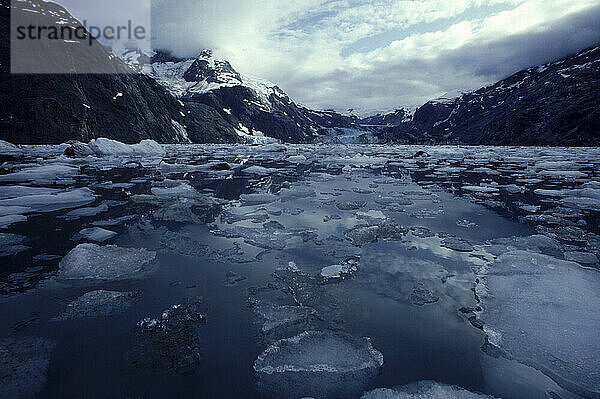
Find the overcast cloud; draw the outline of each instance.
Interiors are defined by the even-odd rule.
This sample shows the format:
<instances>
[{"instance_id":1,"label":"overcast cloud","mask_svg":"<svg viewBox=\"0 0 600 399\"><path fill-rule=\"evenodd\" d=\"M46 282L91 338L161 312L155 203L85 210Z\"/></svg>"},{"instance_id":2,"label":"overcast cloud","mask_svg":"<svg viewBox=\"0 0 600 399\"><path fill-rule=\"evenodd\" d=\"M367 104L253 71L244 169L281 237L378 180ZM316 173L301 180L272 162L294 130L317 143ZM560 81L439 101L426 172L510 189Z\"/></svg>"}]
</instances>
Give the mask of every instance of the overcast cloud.
<instances>
[{"instance_id":1,"label":"overcast cloud","mask_svg":"<svg viewBox=\"0 0 600 399\"><path fill-rule=\"evenodd\" d=\"M427 0L423 1L355 0L152 0L152 28L155 48L166 48L181 56L195 56L204 48L212 48L217 57L228 59L239 72L267 79L277 84L298 102L314 108L357 109L363 112L418 106L431 99L477 88L503 78L523 68L547 62L600 42L600 0Z\"/></svg>"}]
</instances>

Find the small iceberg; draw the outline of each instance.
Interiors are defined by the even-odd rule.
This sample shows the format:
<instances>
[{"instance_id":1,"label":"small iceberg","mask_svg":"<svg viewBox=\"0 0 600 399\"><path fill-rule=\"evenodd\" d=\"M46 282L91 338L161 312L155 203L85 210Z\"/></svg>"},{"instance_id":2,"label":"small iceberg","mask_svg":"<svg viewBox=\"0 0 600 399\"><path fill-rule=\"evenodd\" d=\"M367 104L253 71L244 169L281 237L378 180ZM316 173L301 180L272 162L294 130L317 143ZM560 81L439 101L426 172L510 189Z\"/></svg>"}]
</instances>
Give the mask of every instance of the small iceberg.
<instances>
[{"instance_id":1,"label":"small iceberg","mask_svg":"<svg viewBox=\"0 0 600 399\"><path fill-rule=\"evenodd\" d=\"M156 252L150 251L145 249L123 248L114 245L102 246L86 243L79 245L72 250L60 261L59 268L59 279L64 280L121 280L135 278L149 271L151 265L156 259Z\"/></svg>"},{"instance_id":2,"label":"small iceberg","mask_svg":"<svg viewBox=\"0 0 600 399\"><path fill-rule=\"evenodd\" d=\"M270 396L282 398L297 398L310 396L315 398L344 397L356 397L368 386L370 379L376 375L383 362L383 355L372 346L369 338L357 338L328 331L308 331L293 337L277 341L260 354L254 364L254 368L259 376L259 388Z\"/></svg>"}]
</instances>

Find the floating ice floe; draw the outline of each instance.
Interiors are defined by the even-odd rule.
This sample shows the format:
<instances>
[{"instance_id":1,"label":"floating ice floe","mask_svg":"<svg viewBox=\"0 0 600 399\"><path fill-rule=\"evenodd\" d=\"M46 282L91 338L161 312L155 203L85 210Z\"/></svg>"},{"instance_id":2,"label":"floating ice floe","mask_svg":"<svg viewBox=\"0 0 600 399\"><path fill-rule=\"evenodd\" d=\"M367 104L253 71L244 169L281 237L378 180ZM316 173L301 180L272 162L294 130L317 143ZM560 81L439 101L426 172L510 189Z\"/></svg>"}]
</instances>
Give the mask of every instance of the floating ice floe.
<instances>
[{"instance_id":1,"label":"floating ice floe","mask_svg":"<svg viewBox=\"0 0 600 399\"><path fill-rule=\"evenodd\" d=\"M153 195L161 199L189 198L197 198L201 196L201 194L187 182L171 181L166 181L162 183L164 187L152 187L151 191Z\"/></svg>"},{"instance_id":2,"label":"floating ice floe","mask_svg":"<svg viewBox=\"0 0 600 399\"><path fill-rule=\"evenodd\" d=\"M26 237L20 235L4 233L0 233L0 257L11 256L29 249L31 248L20 244L21 244L25 241Z\"/></svg>"},{"instance_id":3,"label":"floating ice floe","mask_svg":"<svg viewBox=\"0 0 600 399\"><path fill-rule=\"evenodd\" d=\"M0 176L0 182L31 183L42 185L45 184L52 184L62 179L71 178L79 174L79 168L71 165L56 163L41 165L26 167L15 172ZM47 193L35 193L41 195L51 193L45 192Z\"/></svg>"},{"instance_id":4,"label":"floating ice floe","mask_svg":"<svg viewBox=\"0 0 600 399\"><path fill-rule=\"evenodd\" d=\"M36 337L12 337L8 338L0 339L0 373L2 381L0 384L0 397L5 398L23 399L34 397L41 391L46 381L46 374L50 361L51 356L57 344L49 339Z\"/></svg>"},{"instance_id":5,"label":"floating ice floe","mask_svg":"<svg viewBox=\"0 0 600 399\"><path fill-rule=\"evenodd\" d=\"M585 266L598 264L600 262L598 258L595 254L586 252L572 251L568 251L564 253L566 260L576 262L580 264Z\"/></svg>"},{"instance_id":6,"label":"floating ice floe","mask_svg":"<svg viewBox=\"0 0 600 399\"><path fill-rule=\"evenodd\" d=\"M158 373L192 374L199 365L201 355L198 328L206 322L206 316L200 312L200 303L196 301L191 303L175 305L164 311L158 319L145 318L136 325L136 343L134 347L128 354L129 360L137 367Z\"/></svg>"},{"instance_id":7,"label":"floating ice floe","mask_svg":"<svg viewBox=\"0 0 600 399\"><path fill-rule=\"evenodd\" d=\"M105 138L98 138L87 144L77 143L71 144L65 152L69 155L83 156L92 155L100 157L121 157L125 156L136 157L153 157L160 158L164 157L166 153L163 147L153 140L144 140L137 144L128 145L117 141Z\"/></svg>"},{"instance_id":8,"label":"floating ice floe","mask_svg":"<svg viewBox=\"0 0 600 399\"><path fill-rule=\"evenodd\" d=\"M149 271L152 263L156 260L156 253L145 249L123 248L112 245L106 246L101 246L87 243L79 245L72 250L60 261L59 268L59 279L64 280L120 280L138 277L144 273Z\"/></svg>"},{"instance_id":9,"label":"floating ice floe","mask_svg":"<svg viewBox=\"0 0 600 399\"><path fill-rule=\"evenodd\" d=\"M482 270L483 286L478 286L478 292L483 310L481 317L490 342L504 350L508 355L545 373L566 389L591 397L600 396L600 341L597 336L600 329L600 281L597 270L584 269L576 263L560 260L547 255L517 250L501 254L495 262Z\"/></svg>"},{"instance_id":10,"label":"floating ice floe","mask_svg":"<svg viewBox=\"0 0 600 399\"><path fill-rule=\"evenodd\" d=\"M36 187L25 186L17 185L13 185L9 186L4 186L0 187L0 199L5 199L22 197L32 195L48 195L57 194L64 190L54 188Z\"/></svg>"},{"instance_id":11,"label":"floating ice floe","mask_svg":"<svg viewBox=\"0 0 600 399\"><path fill-rule=\"evenodd\" d=\"M98 243L102 243L116 236L118 234L115 232L98 227L94 227L92 228L88 228L81 230L75 239L81 239L90 241Z\"/></svg>"},{"instance_id":12,"label":"floating ice floe","mask_svg":"<svg viewBox=\"0 0 600 399\"><path fill-rule=\"evenodd\" d=\"M80 188L68 191L62 191L55 194L38 194L21 197L0 200L0 207L5 206L19 206L28 208L32 212L51 212L59 210L75 208L89 204L96 200L96 196L93 191L87 188Z\"/></svg>"},{"instance_id":13,"label":"floating ice floe","mask_svg":"<svg viewBox=\"0 0 600 399\"><path fill-rule=\"evenodd\" d=\"M260 146L258 148L264 152L283 152L287 151L287 147L284 145L275 143L271 143L273 144L269 144Z\"/></svg>"},{"instance_id":14,"label":"floating ice floe","mask_svg":"<svg viewBox=\"0 0 600 399\"><path fill-rule=\"evenodd\" d=\"M200 224L201 222L199 217L192 211L192 207L199 204L194 200L190 200L186 198L182 198L171 202L166 203L166 204L152 213L153 219L160 221L166 222L189 223Z\"/></svg>"},{"instance_id":15,"label":"floating ice floe","mask_svg":"<svg viewBox=\"0 0 600 399\"><path fill-rule=\"evenodd\" d=\"M27 221L27 217L22 215L3 215L5 216L0 216L0 228L7 228L14 224Z\"/></svg>"},{"instance_id":16,"label":"floating ice floe","mask_svg":"<svg viewBox=\"0 0 600 399\"><path fill-rule=\"evenodd\" d=\"M360 399L493 399L493 397L468 391L458 387L432 381L423 381L391 389L383 388L376 389L365 393Z\"/></svg>"},{"instance_id":17,"label":"floating ice floe","mask_svg":"<svg viewBox=\"0 0 600 399\"><path fill-rule=\"evenodd\" d=\"M99 290L89 292L85 294L68 304L67 308L54 317L51 321L62 321L89 318L105 317L115 315L127 311L140 296L140 292L117 292L111 291Z\"/></svg>"},{"instance_id":18,"label":"floating ice floe","mask_svg":"<svg viewBox=\"0 0 600 399\"><path fill-rule=\"evenodd\" d=\"M316 314L315 309L305 306L295 306L283 305L279 306L270 303L260 302L255 304L255 311L261 318L263 322L262 327L262 332L267 333L273 331L279 331L293 326L308 327L309 317Z\"/></svg>"},{"instance_id":19,"label":"floating ice floe","mask_svg":"<svg viewBox=\"0 0 600 399\"><path fill-rule=\"evenodd\" d=\"M445 247L456 251L463 252L470 252L474 250L473 246L467 241L458 237L448 237L443 239L441 245Z\"/></svg>"},{"instance_id":20,"label":"floating ice floe","mask_svg":"<svg viewBox=\"0 0 600 399\"><path fill-rule=\"evenodd\" d=\"M358 210L365 207L368 203L364 201L347 201L345 202L338 202L336 205L338 209L347 211L354 210Z\"/></svg>"},{"instance_id":21,"label":"floating ice floe","mask_svg":"<svg viewBox=\"0 0 600 399\"><path fill-rule=\"evenodd\" d=\"M101 213L108 211L109 208L107 204L104 203L100 205L95 207L85 207L73 210L69 212L64 216L69 219L74 219L82 217L90 217L95 216Z\"/></svg>"},{"instance_id":22,"label":"floating ice floe","mask_svg":"<svg viewBox=\"0 0 600 399\"><path fill-rule=\"evenodd\" d=\"M277 341L260 354L254 364L254 368L259 376L259 388L270 395L281 398L295 398L311 396L315 398L338 397L351 397L359 395L369 383L370 379L376 375L383 362L383 355L372 346L369 338L357 338L328 331L308 331L294 337Z\"/></svg>"},{"instance_id":23,"label":"floating ice floe","mask_svg":"<svg viewBox=\"0 0 600 399\"><path fill-rule=\"evenodd\" d=\"M18 159L24 156L23 150L16 146L12 144L5 141L0 140L0 159L7 159L11 160Z\"/></svg>"},{"instance_id":24,"label":"floating ice floe","mask_svg":"<svg viewBox=\"0 0 600 399\"><path fill-rule=\"evenodd\" d=\"M345 279L351 276L358 271L360 257L350 257L344 261L339 264L325 267L321 270L320 276L325 280L323 281L341 280Z\"/></svg>"},{"instance_id":25,"label":"floating ice floe","mask_svg":"<svg viewBox=\"0 0 600 399\"><path fill-rule=\"evenodd\" d=\"M239 199L242 201L243 205L248 206L258 205L270 203L277 201L279 199L276 195L268 193L254 193L250 194L242 194Z\"/></svg>"},{"instance_id":26,"label":"floating ice floe","mask_svg":"<svg viewBox=\"0 0 600 399\"><path fill-rule=\"evenodd\" d=\"M386 240L400 240L408 233L408 229L391 223L382 222L382 223L371 225L359 225L345 232L346 239L350 240L354 246L361 246L370 243L376 243L379 239Z\"/></svg>"}]
</instances>

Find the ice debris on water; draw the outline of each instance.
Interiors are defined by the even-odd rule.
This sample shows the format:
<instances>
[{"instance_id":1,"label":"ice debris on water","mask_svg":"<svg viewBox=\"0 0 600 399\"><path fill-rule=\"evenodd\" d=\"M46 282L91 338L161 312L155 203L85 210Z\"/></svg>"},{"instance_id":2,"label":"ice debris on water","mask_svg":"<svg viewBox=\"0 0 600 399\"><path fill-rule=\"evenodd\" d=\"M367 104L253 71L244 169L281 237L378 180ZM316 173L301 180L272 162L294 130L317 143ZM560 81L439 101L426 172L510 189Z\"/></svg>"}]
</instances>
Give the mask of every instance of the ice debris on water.
<instances>
[{"instance_id":1,"label":"ice debris on water","mask_svg":"<svg viewBox=\"0 0 600 399\"><path fill-rule=\"evenodd\" d=\"M143 140L138 144L129 145L113 140L105 138L99 138L91 141L87 144L79 143L72 143L65 151L66 155L77 156L83 156L94 155L100 157L120 157L124 156L141 157L145 156L156 157L164 157L166 153L162 146L153 140Z\"/></svg>"},{"instance_id":2,"label":"ice debris on water","mask_svg":"<svg viewBox=\"0 0 600 399\"><path fill-rule=\"evenodd\" d=\"M79 240L85 240L94 242L98 243L102 243L116 236L118 234L115 232L98 227L93 227L91 228L87 228L80 231L79 234L74 237L74 239Z\"/></svg>"},{"instance_id":3,"label":"ice debris on water","mask_svg":"<svg viewBox=\"0 0 600 399\"><path fill-rule=\"evenodd\" d=\"M358 396L364 390L383 364L383 355L372 346L369 338L359 338L329 331L307 331L293 337L276 341L260 354L254 364L254 368L259 376L259 388L268 394L283 398L313 397L318 398Z\"/></svg>"},{"instance_id":4,"label":"ice debris on water","mask_svg":"<svg viewBox=\"0 0 600 399\"><path fill-rule=\"evenodd\" d=\"M365 393L360 399L493 399L493 397L468 391L462 388L433 381L421 381L419 382L393 388L394 389L382 388L376 389Z\"/></svg>"},{"instance_id":5,"label":"ice debris on water","mask_svg":"<svg viewBox=\"0 0 600 399\"><path fill-rule=\"evenodd\" d=\"M463 239L456 237L447 237L443 239L441 245L445 247L456 251L463 252L470 252L474 250L473 246L467 241Z\"/></svg>"},{"instance_id":6,"label":"ice debris on water","mask_svg":"<svg viewBox=\"0 0 600 399\"><path fill-rule=\"evenodd\" d=\"M127 248L122 248L114 245L102 246L86 243L79 245L72 250L60 261L58 278L62 280L120 280L138 277L151 269L151 265L156 259L156 253L145 249Z\"/></svg>"},{"instance_id":7,"label":"ice debris on water","mask_svg":"<svg viewBox=\"0 0 600 399\"><path fill-rule=\"evenodd\" d=\"M600 281L596 270L582 268L579 264L554 258L550 256L521 250L514 250L500 255L496 261L482 270L482 283L476 288L483 310L481 317L490 342L514 358L536 368L545 373L565 388L592 397L600 394L600 341L597 336L600 329Z\"/></svg>"},{"instance_id":8,"label":"ice debris on water","mask_svg":"<svg viewBox=\"0 0 600 399\"><path fill-rule=\"evenodd\" d=\"M0 176L0 182L18 182L40 184L52 184L62 179L71 178L79 174L80 168L70 165L58 163L54 163L52 164L45 164L22 168L15 172L3 175ZM35 193L35 195L47 195L51 193Z\"/></svg>"},{"instance_id":9,"label":"ice debris on water","mask_svg":"<svg viewBox=\"0 0 600 399\"><path fill-rule=\"evenodd\" d=\"M24 251L30 249L28 246L20 245L25 241L26 237L20 235L5 233L0 233L0 257L10 256Z\"/></svg>"},{"instance_id":10,"label":"ice debris on water","mask_svg":"<svg viewBox=\"0 0 600 399\"><path fill-rule=\"evenodd\" d=\"M55 194L37 194L14 198L0 200L0 206L18 206L30 208L28 212L51 212L66 209L75 208L89 204L95 201L96 197L92 190L85 188L80 188L72 190L59 192Z\"/></svg>"},{"instance_id":11,"label":"ice debris on water","mask_svg":"<svg viewBox=\"0 0 600 399\"><path fill-rule=\"evenodd\" d=\"M348 211L354 210L358 210L365 207L368 203L364 201L346 201L344 202L338 202L336 205L338 209Z\"/></svg>"},{"instance_id":12,"label":"ice debris on water","mask_svg":"<svg viewBox=\"0 0 600 399\"><path fill-rule=\"evenodd\" d=\"M415 286L410 296L410 300L412 304L418 306L422 306L435 303L439 301L439 297L436 294L426 287L424 283L420 282L415 285Z\"/></svg>"},{"instance_id":13,"label":"ice debris on water","mask_svg":"<svg viewBox=\"0 0 600 399\"><path fill-rule=\"evenodd\" d=\"M324 267L321 271L320 276L324 279L322 280L326 282L338 280L342 280L350 277L358 271L360 257L354 256L348 258L339 264Z\"/></svg>"},{"instance_id":14,"label":"ice debris on water","mask_svg":"<svg viewBox=\"0 0 600 399\"><path fill-rule=\"evenodd\" d=\"M106 317L125 312L130 307L131 307L140 296L140 292L120 292L99 290L89 292L85 294L68 304L66 308L51 320L54 321L62 321L89 318Z\"/></svg>"},{"instance_id":15,"label":"ice debris on water","mask_svg":"<svg viewBox=\"0 0 600 399\"><path fill-rule=\"evenodd\" d=\"M23 157L23 150L18 147L17 146L2 140L0 140L0 160L15 160Z\"/></svg>"},{"instance_id":16,"label":"ice debris on water","mask_svg":"<svg viewBox=\"0 0 600 399\"><path fill-rule=\"evenodd\" d=\"M162 313L161 317L156 319L146 318L140 321L136 327L136 342L134 347L128 354L128 358L136 367L156 373L192 374L200 364L201 355L200 342L198 331L199 327L206 323L206 317L200 310L201 302L192 300L190 303L174 305Z\"/></svg>"},{"instance_id":17,"label":"ice debris on water","mask_svg":"<svg viewBox=\"0 0 600 399\"><path fill-rule=\"evenodd\" d=\"M238 285L241 282L247 279L247 277L239 274L232 271L228 271L226 274L225 279L225 285L231 287Z\"/></svg>"},{"instance_id":18,"label":"ice debris on water","mask_svg":"<svg viewBox=\"0 0 600 399\"><path fill-rule=\"evenodd\" d=\"M262 332L267 333L273 331L273 330L280 331L286 328L297 326L307 327L311 316L316 314L315 310L309 307L303 306L277 305L265 302L255 301L254 306L255 312L259 315L263 323L261 328Z\"/></svg>"},{"instance_id":19,"label":"ice debris on water","mask_svg":"<svg viewBox=\"0 0 600 399\"><path fill-rule=\"evenodd\" d=\"M46 380L46 374L50 361L51 356L57 344L53 341L45 338L25 336L27 337L13 337L0 339L0 397L18 399L35 397L42 389Z\"/></svg>"}]
</instances>

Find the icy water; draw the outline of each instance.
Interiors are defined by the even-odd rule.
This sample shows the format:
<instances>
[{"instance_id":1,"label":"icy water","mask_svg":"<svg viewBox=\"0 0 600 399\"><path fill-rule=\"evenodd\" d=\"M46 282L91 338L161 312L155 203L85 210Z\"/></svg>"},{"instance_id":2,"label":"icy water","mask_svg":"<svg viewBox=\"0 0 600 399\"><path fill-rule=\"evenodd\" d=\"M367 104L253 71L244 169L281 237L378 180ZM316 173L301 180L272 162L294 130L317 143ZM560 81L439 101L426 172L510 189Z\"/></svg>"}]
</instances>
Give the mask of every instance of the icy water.
<instances>
[{"instance_id":1,"label":"icy water","mask_svg":"<svg viewBox=\"0 0 600 399\"><path fill-rule=\"evenodd\" d=\"M64 147L29 147L27 159L3 163L0 178L0 398L155 398L176 397L237 398L366 397L555 398L600 397L600 276L599 271L600 149L487 148L386 146L165 146L167 156L70 158L62 155Z\"/></svg>"}]
</instances>

